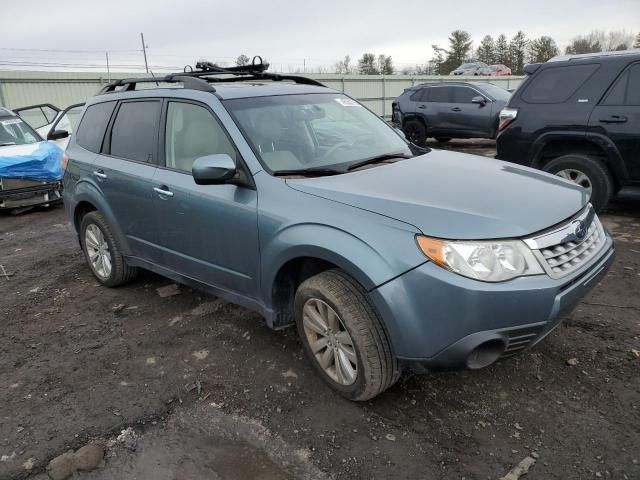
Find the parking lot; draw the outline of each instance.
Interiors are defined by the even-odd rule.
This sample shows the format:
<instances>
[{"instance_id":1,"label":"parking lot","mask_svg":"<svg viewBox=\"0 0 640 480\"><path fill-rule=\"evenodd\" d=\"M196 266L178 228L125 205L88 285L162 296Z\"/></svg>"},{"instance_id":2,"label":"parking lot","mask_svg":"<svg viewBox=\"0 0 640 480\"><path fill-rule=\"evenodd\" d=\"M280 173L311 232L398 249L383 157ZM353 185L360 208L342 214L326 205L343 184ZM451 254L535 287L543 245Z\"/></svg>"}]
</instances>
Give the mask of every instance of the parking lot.
<instances>
[{"instance_id":1,"label":"parking lot","mask_svg":"<svg viewBox=\"0 0 640 480\"><path fill-rule=\"evenodd\" d=\"M435 478L498 479L530 454L535 460L527 479L640 478L640 301L637 295L640 278L640 204L622 200L614 203L602 217L617 242L616 261L598 289L589 295L544 342L520 356L479 371L435 372L425 375L406 374L392 389L368 403L351 403L334 394L312 370L293 329L275 332L267 328L257 314L147 273L125 287L110 289L99 286L86 267L75 233L61 207L0 218L0 311L3 319L0 344L0 480L38 475L52 458L93 441L108 446L104 466L79 478L264 478L357 478L402 479ZM444 147L492 157L492 142L454 141ZM136 432L136 446L114 439L129 426Z\"/></svg>"}]
</instances>

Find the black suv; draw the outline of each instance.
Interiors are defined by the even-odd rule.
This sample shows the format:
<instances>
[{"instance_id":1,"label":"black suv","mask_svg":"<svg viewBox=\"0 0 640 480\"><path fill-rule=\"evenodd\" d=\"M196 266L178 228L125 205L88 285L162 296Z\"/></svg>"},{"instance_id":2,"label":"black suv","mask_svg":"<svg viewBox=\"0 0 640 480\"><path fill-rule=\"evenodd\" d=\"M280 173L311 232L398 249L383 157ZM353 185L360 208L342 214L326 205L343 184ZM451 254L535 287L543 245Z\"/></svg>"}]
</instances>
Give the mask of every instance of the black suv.
<instances>
[{"instance_id":1,"label":"black suv","mask_svg":"<svg viewBox=\"0 0 640 480\"><path fill-rule=\"evenodd\" d=\"M615 194L623 190L627 193L640 193L640 50L556 57L546 63L529 65L524 69L528 76L500 114L499 135L497 141L497 158L547 171L580 184L591 192L591 202L597 210L602 210Z\"/></svg>"}]
</instances>

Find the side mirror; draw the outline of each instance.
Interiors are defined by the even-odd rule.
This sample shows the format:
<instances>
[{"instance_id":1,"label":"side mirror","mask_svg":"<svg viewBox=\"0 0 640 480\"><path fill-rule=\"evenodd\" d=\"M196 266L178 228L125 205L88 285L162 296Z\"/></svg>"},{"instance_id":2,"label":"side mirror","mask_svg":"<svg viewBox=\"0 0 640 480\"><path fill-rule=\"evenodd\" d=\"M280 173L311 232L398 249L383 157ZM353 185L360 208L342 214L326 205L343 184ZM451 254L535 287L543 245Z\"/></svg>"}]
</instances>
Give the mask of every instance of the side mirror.
<instances>
[{"instance_id":1,"label":"side mirror","mask_svg":"<svg viewBox=\"0 0 640 480\"><path fill-rule=\"evenodd\" d=\"M476 96L472 98L471 103L478 104L481 106L484 106L487 102L487 100L482 96Z\"/></svg>"},{"instance_id":2,"label":"side mirror","mask_svg":"<svg viewBox=\"0 0 640 480\"><path fill-rule=\"evenodd\" d=\"M47 140L58 140L62 139L70 137L69 136L69 132L65 130L52 130L47 136Z\"/></svg>"},{"instance_id":3,"label":"side mirror","mask_svg":"<svg viewBox=\"0 0 640 480\"><path fill-rule=\"evenodd\" d=\"M222 184L233 178L236 174L236 165L232 158L226 154L215 154L197 158L193 163L192 168L192 173L195 183L201 185L205 185Z\"/></svg>"}]
</instances>

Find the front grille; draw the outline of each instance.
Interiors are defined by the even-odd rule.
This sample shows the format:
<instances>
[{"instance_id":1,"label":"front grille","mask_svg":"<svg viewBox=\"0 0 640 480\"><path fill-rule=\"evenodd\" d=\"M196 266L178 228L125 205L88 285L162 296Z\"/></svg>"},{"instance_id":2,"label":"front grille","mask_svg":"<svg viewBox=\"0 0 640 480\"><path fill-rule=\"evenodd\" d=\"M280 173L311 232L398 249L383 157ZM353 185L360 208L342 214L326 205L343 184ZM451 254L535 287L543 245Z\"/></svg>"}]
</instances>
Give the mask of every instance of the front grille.
<instances>
[{"instance_id":1,"label":"front grille","mask_svg":"<svg viewBox=\"0 0 640 480\"><path fill-rule=\"evenodd\" d=\"M595 215L593 220L587 231L586 235L582 241L573 240L540 249L539 252L547 268L548 273L554 278L561 278L575 271L591 259L597 253L601 250L605 243L605 234L601 223Z\"/></svg>"},{"instance_id":2,"label":"front grille","mask_svg":"<svg viewBox=\"0 0 640 480\"><path fill-rule=\"evenodd\" d=\"M607 243L605 229L590 205L576 216L561 226L532 238L524 239L525 243L530 247L542 266L550 277L557 279L564 277L578 270L594 259Z\"/></svg>"}]
</instances>

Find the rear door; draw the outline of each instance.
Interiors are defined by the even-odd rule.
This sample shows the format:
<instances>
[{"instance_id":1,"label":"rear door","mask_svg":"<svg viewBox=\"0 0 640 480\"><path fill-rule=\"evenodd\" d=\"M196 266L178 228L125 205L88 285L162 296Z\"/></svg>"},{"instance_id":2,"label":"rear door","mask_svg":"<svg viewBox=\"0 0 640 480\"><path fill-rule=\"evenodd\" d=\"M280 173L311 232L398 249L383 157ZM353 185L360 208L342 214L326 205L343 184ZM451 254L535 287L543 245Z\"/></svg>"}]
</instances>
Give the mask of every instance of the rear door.
<instances>
[{"instance_id":1,"label":"rear door","mask_svg":"<svg viewBox=\"0 0 640 480\"><path fill-rule=\"evenodd\" d=\"M419 101L417 107L417 112L421 112L427 126L428 135L431 136L451 131L453 126L446 117L446 113L451 106L452 96L452 88L448 86L431 86L424 89L424 92Z\"/></svg>"},{"instance_id":2,"label":"rear door","mask_svg":"<svg viewBox=\"0 0 640 480\"><path fill-rule=\"evenodd\" d=\"M157 231L153 215L151 214L153 195L153 178L156 172L158 128L162 102L158 99L136 99L119 102L109 126L101 153L95 159L92 175L111 209L120 229L127 239L133 255L154 262L160 262L161 254L156 245Z\"/></svg>"},{"instance_id":3,"label":"rear door","mask_svg":"<svg viewBox=\"0 0 640 480\"><path fill-rule=\"evenodd\" d=\"M194 101L173 99L167 101L164 108L162 133L160 143L164 159L153 182L154 211L161 228L158 240L165 254L165 265L175 271L205 283L253 297L256 296L259 259L257 221L257 192L253 189L232 184L212 185L197 185L192 176L192 163L199 157L215 154L228 154L241 169L243 160L214 112L209 106Z\"/></svg>"},{"instance_id":4,"label":"rear door","mask_svg":"<svg viewBox=\"0 0 640 480\"><path fill-rule=\"evenodd\" d=\"M589 121L589 127L590 131L601 133L612 139L619 151L623 159L630 177L633 181L640 181L640 61L628 66L616 80L602 101L594 108Z\"/></svg>"},{"instance_id":5,"label":"rear door","mask_svg":"<svg viewBox=\"0 0 640 480\"><path fill-rule=\"evenodd\" d=\"M490 135L492 126L491 117L491 103L489 99L474 89L466 86L457 86L452 88L453 92L452 102L446 113L448 122L457 133L467 137L482 137ZM472 103L472 99L479 96L484 97L487 102L483 104Z\"/></svg>"}]
</instances>

